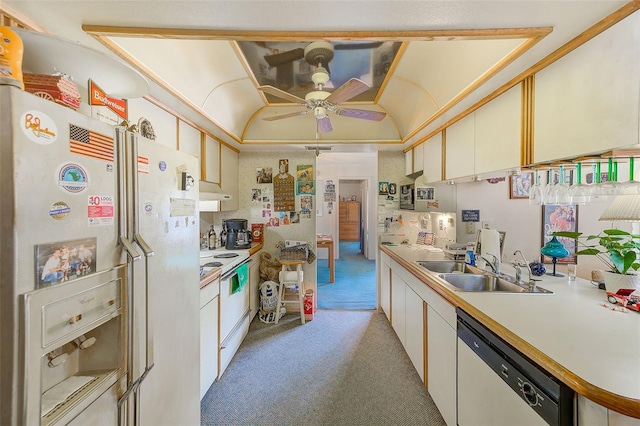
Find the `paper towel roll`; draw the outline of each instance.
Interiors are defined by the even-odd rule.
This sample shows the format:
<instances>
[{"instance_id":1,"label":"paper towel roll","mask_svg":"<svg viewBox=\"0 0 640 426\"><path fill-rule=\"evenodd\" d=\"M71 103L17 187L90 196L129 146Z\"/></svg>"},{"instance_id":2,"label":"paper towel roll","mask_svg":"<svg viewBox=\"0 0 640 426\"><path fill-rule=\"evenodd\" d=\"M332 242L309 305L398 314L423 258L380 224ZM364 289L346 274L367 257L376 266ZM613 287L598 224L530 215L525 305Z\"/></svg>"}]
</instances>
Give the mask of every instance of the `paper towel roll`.
<instances>
[{"instance_id":1,"label":"paper towel roll","mask_svg":"<svg viewBox=\"0 0 640 426\"><path fill-rule=\"evenodd\" d=\"M480 241L481 245L481 251L480 255L486 257L490 260L492 260L492 257L487 255L491 254L497 256L499 260L501 255L500 244L500 236L498 231L494 229L481 229Z\"/></svg>"}]
</instances>

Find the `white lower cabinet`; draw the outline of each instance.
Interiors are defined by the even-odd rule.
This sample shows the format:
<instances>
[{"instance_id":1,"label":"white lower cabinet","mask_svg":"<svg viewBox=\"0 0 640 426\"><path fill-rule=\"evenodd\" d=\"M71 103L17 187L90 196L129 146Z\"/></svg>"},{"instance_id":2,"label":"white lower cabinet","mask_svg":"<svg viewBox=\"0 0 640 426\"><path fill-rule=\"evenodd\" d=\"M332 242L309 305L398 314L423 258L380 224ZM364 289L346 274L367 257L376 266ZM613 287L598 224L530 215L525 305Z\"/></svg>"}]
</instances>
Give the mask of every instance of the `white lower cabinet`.
<instances>
[{"instance_id":1,"label":"white lower cabinet","mask_svg":"<svg viewBox=\"0 0 640 426\"><path fill-rule=\"evenodd\" d=\"M577 395L577 426L640 426L640 419L630 417L608 409L586 398L581 395Z\"/></svg>"},{"instance_id":2,"label":"white lower cabinet","mask_svg":"<svg viewBox=\"0 0 640 426\"><path fill-rule=\"evenodd\" d=\"M427 382L427 387L430 394L446 423L451 426L456 425L456 342L457 338L456 331L432 306L428 304L427 313ZM451 310L455 309L451 305Z\"/></svg>"},{"instance_id":3,"label":"white lower cabinet","mask_svg":"<svg viewBox=\"0 0 640 426\"><path fill-rule=\"evenodd\" d=\"M219 301L219 280L216 280L200 290L200 301L200 398L202 399L210 387L214 382L218 376L218 343Z\"/></svg>"},{"instance_id":4,"label":"white lower cabinet","mask_svg":"<svg viewBox=\"0 0 640 426\"><path fill-rule=\"evenodd\" d=\"M405 349L406 335L405 331L406 315L405 298L406 300L406 284L395 271L392 271L391 286L391 324Z\"/></svg>"},{"instance_id":5,"label":"white lower cabinet","mask_svg":"<svg viewBox=\"0 0 640 426\"><path fill-rule=\"evenodd\" d=\"M424 344L425 340L425 330L424 307L425 303L411 288L407 286L405 296L405 307L406 311L405 326L405 339L406 337L405 349L411 360L423 383L425 383L425 348Z\"/></svg>"},{"instance_id":6,"label":"white lower cabinet","mask_svg":"<svg viewBox=\"0 0 640 426\"><path fill-rule=\"evenodd\" d=\"M261 251L259 251L250 256L249 277L249 301L251 312L249 322L253 319L258 312L260 308L259 302L260 302L259 294L260 276L259 268L260 262L260 257Z\"/></svg>"},{"instance_id":7,"label":"white lower cabinet","mask_svg":"<svg viewBox=\"0 0 640 426\"><path fill-rule=\"evenodd\" d=\"M382 253L380 257L380 271L379 275L380 283L380 305L388 320L391 320L390 314L391 312L391 269L389 265L388 258L386 254Z\"/></svg>"}]
</instances>

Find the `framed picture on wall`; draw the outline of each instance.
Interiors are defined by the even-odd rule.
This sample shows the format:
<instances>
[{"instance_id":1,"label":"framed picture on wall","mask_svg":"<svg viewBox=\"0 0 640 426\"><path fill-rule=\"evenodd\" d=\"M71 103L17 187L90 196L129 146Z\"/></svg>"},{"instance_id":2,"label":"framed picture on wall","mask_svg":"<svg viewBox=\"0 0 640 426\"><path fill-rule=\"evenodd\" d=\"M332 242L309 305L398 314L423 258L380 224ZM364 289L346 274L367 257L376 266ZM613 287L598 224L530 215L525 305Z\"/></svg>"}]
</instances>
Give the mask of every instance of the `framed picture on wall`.
<instances>
[{"instance_id":1,"label":"framed picture on wall","mask_svg":"<svg viewBox=\"0 0 640 426\"><path fill-rule=\"evenodd\" d=\"M578 220L577 215L578 209L578 205L546 205L542 207L543 211L542 218L542 247L553 238L553 232L564 231L578 232ZM569 253L569 256L565 258L558 258L557 262L561 264L577 264L576 247L576 240L564 237L556 237L564 246ZM552 263L552 258L541 255L542 263Z\"/></svg>"},{"instance_id":2,"label":"framed picture on wall","mask_svg":"<svg viewBox=\"0 0 640 426\"><path fill-rule=\"evenodd\" d=\"M529 197L531 188L533 184L533 172L524 172L517 175L509 176L509 199L528 199Z\"/></svg>"}]
</instances>

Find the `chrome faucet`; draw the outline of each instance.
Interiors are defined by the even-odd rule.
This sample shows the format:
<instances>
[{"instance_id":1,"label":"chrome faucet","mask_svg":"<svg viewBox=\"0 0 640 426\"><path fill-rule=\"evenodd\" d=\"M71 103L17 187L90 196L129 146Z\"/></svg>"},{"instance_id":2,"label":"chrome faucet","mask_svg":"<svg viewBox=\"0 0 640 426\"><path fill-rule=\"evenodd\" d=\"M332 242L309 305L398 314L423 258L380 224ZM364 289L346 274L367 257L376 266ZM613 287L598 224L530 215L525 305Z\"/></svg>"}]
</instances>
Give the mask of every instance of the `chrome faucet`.
<instances>
[{"instance_id":1,"label":"chrome faucet","mask_svg":"<svg viewBox=\"0 0 640 426\"><path fill-rule=\"evenodd\" d=\"M489 255L493 257L493 261L489 261L486 257L482 256L478 257L483 260L487 263L486 264L490 266L493 272L498 275L500 274L500 260L497 256L490 253L486 253Z\"/></svg>"},{"instance_id":2,"label":"chrome faucet","mask_svg":"<svg viewBox=\"0 0 640 426\"><path fill-rule=\"evenodd\" d=\"M532 280L531 275L531 269L528 262L523 254L520 250L516 250L513 254L515 255L519 254L524 262L524 265L521 264L519 260L516 259L514 262L514 266L516 269L516 281L519 282L521 281L521 266L526 266L528 273L528 281L529 289L532 290L535 288L535 281Z\"/></svg>"}]
</instances>

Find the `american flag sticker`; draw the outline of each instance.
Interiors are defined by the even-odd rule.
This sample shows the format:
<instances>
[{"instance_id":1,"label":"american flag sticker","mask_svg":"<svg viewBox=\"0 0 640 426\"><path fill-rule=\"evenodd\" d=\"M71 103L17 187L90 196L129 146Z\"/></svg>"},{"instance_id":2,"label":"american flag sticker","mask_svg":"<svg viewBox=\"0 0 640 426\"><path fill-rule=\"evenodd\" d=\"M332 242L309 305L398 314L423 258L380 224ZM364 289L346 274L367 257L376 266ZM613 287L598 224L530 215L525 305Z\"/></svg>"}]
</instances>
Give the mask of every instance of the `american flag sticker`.
<instances>
[{"instance_id":1,"label":"american flag sticker","mask_svg":"<svg viewBox=\"0 0 640 426\"><path fill-rule=\"evenodd\" d=\"M70 143L70 152L76 154L104 160L114 162L114 146L112 137L103 135L72 124L69 125Z\"/></svg>"},{"instance_id":2,"label":"american flag sticker","mask_svg":"<svg viewBox=\"0 0 640 426\"><path fill-rule=\"evenodd\" d=\"M138 158L138 173L145 174L149 174L150 169L149 168L149 159L150 158L139 155Z\"/></svg>"}]
</instances>

